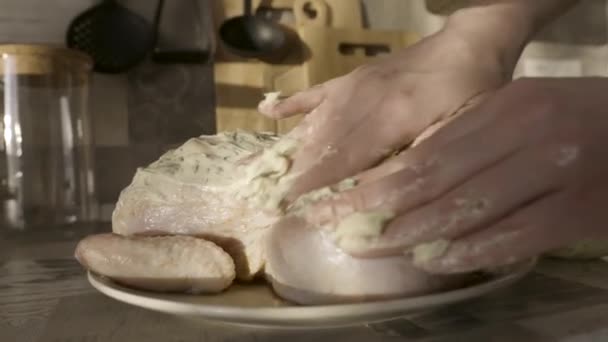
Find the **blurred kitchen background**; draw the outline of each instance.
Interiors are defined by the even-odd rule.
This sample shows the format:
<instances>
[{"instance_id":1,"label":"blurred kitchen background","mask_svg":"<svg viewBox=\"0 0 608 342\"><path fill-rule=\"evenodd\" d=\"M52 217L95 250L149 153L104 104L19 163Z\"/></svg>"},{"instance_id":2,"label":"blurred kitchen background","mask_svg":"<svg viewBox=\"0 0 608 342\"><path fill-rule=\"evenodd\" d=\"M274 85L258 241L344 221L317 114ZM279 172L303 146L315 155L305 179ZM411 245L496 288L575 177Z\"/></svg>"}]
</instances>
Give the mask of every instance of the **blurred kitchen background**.
<instances>
[{"instance_id":1,"label":"blurred kitchen background","mask_svg":"<svg viewBox=\"0 0 608 342\"><path fill-rule=\"evenodd\" d=\"M265 91L280 90L289 93L348 70L323 67L330 57L349 68L374 56L374 52L362 54L341 51L341 55L323 45L343 36L355 41L360 37L369 37L371 47L397 47L411 43L416 35L423 36L438 30L444 21L442 16L456 1L350 0L327 0L305 4L304 19L290 12L294 0L268 0L254 1L254 7L279 8L277 18L288 26L301 19L327 30L320 42L313 29L300 36L305 47L276 65L230 56L217 41L217 28L226 17L243 14L242 0L167 0L160 27L160 45L186 47L212 51L214 55L209 63L191 64L162 64L146 61L124 74L110 75L97 73L93 75L89 105L95 142L95 173L97 194L102 219L108 220L120 190L128 185L136 169L154 160L167 149L191 137L223 130L239 128L284 131L294 124L269 122L255 114L255 105ZM528 46L516 72L516 76L583 76L608 74L608 30L606 26L608 7L605 0L585 0L560 20L544 31ZM40 43L65 44L67 26L79 13L100 2L89 0L1 0L0 5L0 43ZM156 6L155 0L125 0L120 3L151 20ZM318 23L319 10L329 11L327 22ZM339 58L349 59L349 63L341 63ZM270 17L275 12L268 10ZM313 6L327 6L320 9Z\"/></svg>"}]
</instances>

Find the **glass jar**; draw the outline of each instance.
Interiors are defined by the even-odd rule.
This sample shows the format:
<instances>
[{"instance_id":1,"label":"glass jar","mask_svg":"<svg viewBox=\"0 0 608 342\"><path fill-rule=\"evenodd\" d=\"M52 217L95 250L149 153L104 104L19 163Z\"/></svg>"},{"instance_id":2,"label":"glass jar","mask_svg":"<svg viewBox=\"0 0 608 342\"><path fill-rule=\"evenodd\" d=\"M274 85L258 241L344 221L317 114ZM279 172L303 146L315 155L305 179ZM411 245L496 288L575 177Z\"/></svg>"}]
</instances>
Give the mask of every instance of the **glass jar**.
<instances>
[{"instance_id":1,"label":"glass jar","mask_svg":"<svg viewBox=\"0 0 608 342\"><path fill-rule=\"evenodd\" d=\"M69 49L44 45L0 45L0 118L0 177L1 225L15 229L95 220L97 216L97 206L95 194L93 155L94 147L88 105L89 84L92 62L88 56Z\"/></svg>"}]
</instances>

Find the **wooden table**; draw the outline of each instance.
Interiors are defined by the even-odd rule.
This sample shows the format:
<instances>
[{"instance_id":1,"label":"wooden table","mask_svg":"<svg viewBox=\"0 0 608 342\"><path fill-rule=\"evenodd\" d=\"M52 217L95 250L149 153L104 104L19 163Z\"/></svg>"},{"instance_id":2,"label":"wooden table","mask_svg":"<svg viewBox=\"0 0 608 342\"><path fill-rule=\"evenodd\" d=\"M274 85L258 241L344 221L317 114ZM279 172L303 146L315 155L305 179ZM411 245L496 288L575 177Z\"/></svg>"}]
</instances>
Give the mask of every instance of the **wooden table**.
<instances>
[{"instance_id":1,"label":"wooden table","mask_svg":"<svg viewBox=\"0 0 608 342\"><path fill-rule=\"evenodd\" d=\"M244 329L191 321L126 305L96 292L87 282L84 272L72 256L76 243L81 236L110 229L108 223L84 226L58 227L10 233L5 230L0 233L0 342L40 341L67 342L142 341L290 341L537 341L567 340L596 341L608 341L608 265L605 261L571 262L544 260L534 272L515 285L482 298L433 311L415 314L395 321L343 329L332 329L316 331L275 331L259 329Z\"/></svg>"}]
</instances>

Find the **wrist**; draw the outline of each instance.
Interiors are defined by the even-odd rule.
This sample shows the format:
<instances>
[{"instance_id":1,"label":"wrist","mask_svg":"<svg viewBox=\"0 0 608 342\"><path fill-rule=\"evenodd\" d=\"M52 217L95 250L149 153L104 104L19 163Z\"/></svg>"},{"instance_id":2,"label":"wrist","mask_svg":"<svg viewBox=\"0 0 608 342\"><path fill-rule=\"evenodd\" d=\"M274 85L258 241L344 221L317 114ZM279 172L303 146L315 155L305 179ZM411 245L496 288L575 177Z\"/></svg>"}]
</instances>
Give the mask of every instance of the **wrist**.
<instances>
[{"instance_id":1,"label":"wrist","mask_svg":"<svg viewBox=\"0 0 608 342\"><path fill-rule=\"evenodd\" d=\"M513 69L524 47L541 28L576 4L579 0L474 0L471 7L467 7L454 12L448 19L445 30L454 32L462 37L466 38L469 42L491 52L495 52L503 65Z\"/></svg>"},{"instance_id":2,"label":"wrist","mask_svg":"<svg viewBox=\"0 0 608 342\"><path fill-rule=\"evenodd\" d=\"M457 37L478 50L482 51L497 64L506 72L512 72L525 46L537 30L537 24L532 14L521 4L506 2L504 3L496 3L491 5L474 7L458 10L449 17L444 28L443 32Z\"/></svg>"}]
</instances>

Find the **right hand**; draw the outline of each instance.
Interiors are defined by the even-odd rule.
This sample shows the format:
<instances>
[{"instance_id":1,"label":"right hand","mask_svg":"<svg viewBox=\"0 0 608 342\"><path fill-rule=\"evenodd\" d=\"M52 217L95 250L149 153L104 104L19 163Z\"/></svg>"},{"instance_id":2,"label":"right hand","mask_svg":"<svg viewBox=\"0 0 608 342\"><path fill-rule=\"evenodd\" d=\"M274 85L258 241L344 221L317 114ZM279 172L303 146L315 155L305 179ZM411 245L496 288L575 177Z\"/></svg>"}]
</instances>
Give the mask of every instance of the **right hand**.
<instances>
[{"instance_id":1,"label":"right hand","mask_svg":"<svg viewBox=\"0 0 608 342\"><path fill-rule=\"evenodd\" d=\"M471 107L487 94L493 92L511 79L513 66L505 57L501 49L492 49L492 43L470 37L449 25L444 29L404 50L363 66L346 75L331 80L273 104L261 102L259 111L273 118L284 118L300 113L308 113L302 122L286 136L300 140L301 145L295 153L290 173L297 176L295 182L286 197L288 202L309 191L332 184L371 167L394 152L404 148L432 124Z\"/></svg>"},{"instance_id":2,"label":"right hand","mask_svg":"<svg viewBox=\"0 0 608 342\"><path fill-rule=\"evenodd\" d=\"M421 244L439 242L439 253L429 258L418 258L417 265L432 273L458 273L500 266L519 261L580 241L605 240L608 236L608 213L605 208L605 201L608 196L608 155L605 151L605 139L608 128L606 88L608 80L601 78L583 78L561 79L519 79L500 90L478 107L461 115L415 147L358 176L358 186L308 206L302 216L312 225L335 229L343 219L356 212L390 211L386 226L377 235L355 236L355 244L337 243L349 254L365 257L400 255Z\"/></svg>"}]
</instances>

